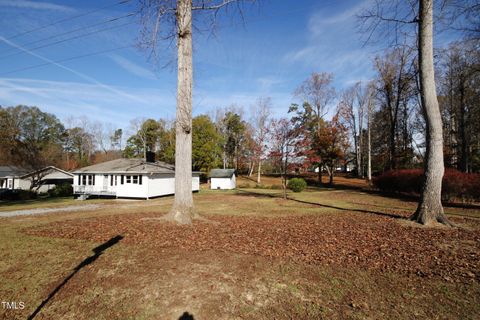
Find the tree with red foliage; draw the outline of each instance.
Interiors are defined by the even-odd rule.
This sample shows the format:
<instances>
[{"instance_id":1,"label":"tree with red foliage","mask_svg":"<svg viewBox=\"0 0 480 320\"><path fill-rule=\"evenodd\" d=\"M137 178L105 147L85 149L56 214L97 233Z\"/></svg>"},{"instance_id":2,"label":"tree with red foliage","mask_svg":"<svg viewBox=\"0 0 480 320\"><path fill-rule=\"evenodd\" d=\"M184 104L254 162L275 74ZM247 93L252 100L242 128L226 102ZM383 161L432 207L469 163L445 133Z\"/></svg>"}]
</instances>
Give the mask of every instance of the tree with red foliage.
<instances>
[{"instance_id":1,"label":"tree with red foliage","mask_svg":"<svg viewBox=\"0 0 480 320\"><path fill-rule=\"evenodd\" d=\"M348 139L348 130L339 120L338 114L336 114L331 121L322 121L322 122L319 128L318 134L313 142L322 167L326 169L329 175L329 184L333 184L333 180L334 172L339 160L345 156L345 153L349 146Z\"/></svg>"}]
</instances>

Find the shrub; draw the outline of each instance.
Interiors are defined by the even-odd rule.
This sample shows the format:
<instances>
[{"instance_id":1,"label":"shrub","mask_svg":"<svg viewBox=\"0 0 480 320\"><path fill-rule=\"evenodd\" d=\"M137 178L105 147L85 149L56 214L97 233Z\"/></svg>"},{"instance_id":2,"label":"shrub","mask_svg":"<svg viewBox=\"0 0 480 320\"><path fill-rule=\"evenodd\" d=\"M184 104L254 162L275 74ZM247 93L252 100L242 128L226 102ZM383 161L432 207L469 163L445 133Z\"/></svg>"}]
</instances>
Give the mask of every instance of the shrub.
<instances>
[{"instance_id":1,"label":"shrub","mask_svg":"<svg viewBox=\"0 0 480 320\"><path fill-rule=\"evenodd\" d=\"M65 183L64 184L60 184L55 186L54 188L49 190L48 192L51 197L60 197L71 196L73 193L73 188L71 184Z\"/></svg>"},{"instance_id":2,"label":"shrub","mask_svg":"<svg viewBox=\"0 0 480 320\"><path fill-rule=\"evenodd\" d=\"M446 169L442 183L442 199L448 201L455 199L459 199L464 202L480 200L480 174L463 173L453 169ZM419 169L407 169L405 170L395 170L389 171L373 179L373 185L381 191L388 192L398 193L420 195L423 181L423 170Z\"/></svg>"},{"instance_id":3,"label":"shrub","mask_svg":"<svg viewBox=\"0 0 480 320\"><path fill-rule=\"evenodd\" d=\"M293 178L289 180L287 185L289 189L293 191L294 192L300 192L304 190L307 186L307 184L305 180L301 178Z\"/></svg>"},{"instance_id":4,"label":"shrub","mask_svg":"<svg viewBox=\"0 0 480 320\"><path fill-rule=\"evenodd\" d=\"M10 201L25 200L36 199L38 194L33 191L15 189L17 190L5 190L0 193L0 200L12 200Z\"/></svg>"}]
</instances>

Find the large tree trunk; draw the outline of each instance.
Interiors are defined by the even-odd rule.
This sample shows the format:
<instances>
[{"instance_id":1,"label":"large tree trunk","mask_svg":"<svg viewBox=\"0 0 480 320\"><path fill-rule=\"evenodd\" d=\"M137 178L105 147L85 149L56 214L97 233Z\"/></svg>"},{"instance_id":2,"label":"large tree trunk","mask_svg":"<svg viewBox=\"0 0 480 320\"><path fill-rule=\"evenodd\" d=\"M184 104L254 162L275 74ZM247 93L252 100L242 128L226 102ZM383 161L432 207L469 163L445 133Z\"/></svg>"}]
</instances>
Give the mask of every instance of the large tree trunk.
<instances>
[{"instance_id":1,"label":"large tree trunk","mask_svg":"<svg viewBox=\"0 0 480 320\"><path fill-rule=\"evenodd\" d=\"M442 178L444 173L443 150L442 123L436 92L434 76L433 51L433 0L419 0L419 38L418 42L420 71L420 92L422 105L426 119L426 145L425 174L423 187L421 197L416 212L412 215L411 219L422 224L428 225L438 222L450 225L449 221L444 214L441 199Z\"/></svg>"},{"instance_id":2,"label":"large tree trunk","mask_svg":"<svg viewBox=\"0 0 480 320\"><path fill-rule=\"evenodd\" d=\"M177 36L178 54L177 106L176 113L176 138L175 161L175 192L174 203L170 213L172 219L177 222L183 224L190 224L194 215L193 209L192 184L192 81L193 77L192 54L192 4L191 0L177 0L177 8L176 15L178 32Z\"/></svg>"}]
</instances>

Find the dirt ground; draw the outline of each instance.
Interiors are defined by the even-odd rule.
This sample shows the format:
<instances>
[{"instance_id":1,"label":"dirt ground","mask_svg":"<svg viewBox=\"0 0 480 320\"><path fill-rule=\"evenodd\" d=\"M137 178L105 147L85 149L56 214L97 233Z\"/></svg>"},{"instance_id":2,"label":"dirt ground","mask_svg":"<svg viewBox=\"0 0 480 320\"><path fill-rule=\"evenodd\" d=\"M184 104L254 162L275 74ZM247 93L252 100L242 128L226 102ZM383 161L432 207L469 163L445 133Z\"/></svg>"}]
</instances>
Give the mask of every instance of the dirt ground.
<instances>
[{"instance_id":1,"label":"dirt ground","mask_svg":"<svg viewBox=\"0 0 480 320\"><path fill-rule=\"evenodd\" d=\"M0 319L22 319L38 310L35 319L178 319L192 319L257 319L477 319L480 312L480 209L445 208L457 228L424 228L405 219L415 208L415 202L384 197L357 190L339 189L310 189L302 193L289 195L290 200L279 199L279 190L265 189L243 189L235 191L203 191L195 195L196 209L207 221L195 221L194 226L179 226L154 219L167 211L171 204L171 198L102 206L96 211L0 219L0 276L5 280L0 286L1 300L24 301L27 308L19 310L0 310Z\"/></svg>"}]
</instances>

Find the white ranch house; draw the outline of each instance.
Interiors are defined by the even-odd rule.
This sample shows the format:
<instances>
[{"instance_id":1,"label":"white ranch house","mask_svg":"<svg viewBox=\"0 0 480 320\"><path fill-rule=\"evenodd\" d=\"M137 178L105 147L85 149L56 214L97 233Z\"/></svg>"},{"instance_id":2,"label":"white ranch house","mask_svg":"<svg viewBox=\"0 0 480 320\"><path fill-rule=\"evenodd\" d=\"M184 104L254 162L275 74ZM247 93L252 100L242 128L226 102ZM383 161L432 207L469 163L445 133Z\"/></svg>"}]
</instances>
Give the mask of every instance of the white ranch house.
<instances>
[{"instance_id":1,"label":"white ranch house","mask_svg":"<svg viewBox=\"0 0 480 320\"><path fill-rule=\"evenodd\" d=\"M236 178L234 169L212 169L209 174L210 180L210 189L215 189L228 190L236 188Z\"/></svg>"},{"instance_id":2,"label":"white ranch house","mask_svg":"<svg viewBox=\"0 0 480 320\"><path fill-rule=\"evenodd\" d=\"M73 173L75 175L74 182L74 195L82 199L86 199L90 196L99 196L121 198L148 199L167 195L171 195L175 193L175 189L174 166L163 162L148 162L143 159L117 159L75 170ZM192 192L199 191L200 185L199 177L201 172L193 172L192 177Z\"/></svg>"},{"instance_id":3,"label":"white ranch house","mask_svg":"<svg viewBox=\"0 0 480 320\"><path fill-rule=\"evenodd\" d=\"M34 181L37 186L33 188L34 191L42 193L46 192L51 189L60 184L73 182L73 174L55 167L54 166L50 166L34 171L30 171L26 169L13 166L0 166L0 189L21 190L30 190Z\"/></svg>"}]
</instances>

